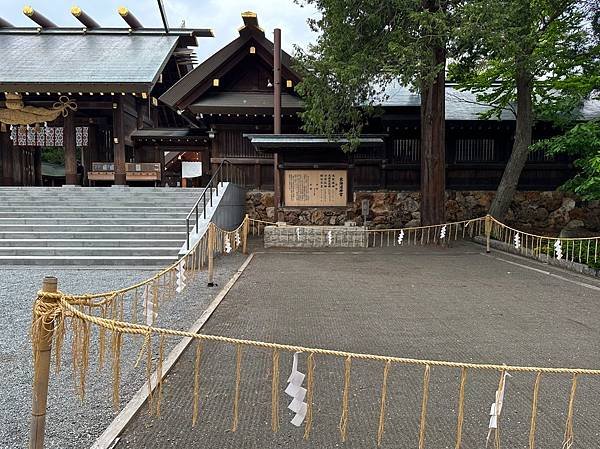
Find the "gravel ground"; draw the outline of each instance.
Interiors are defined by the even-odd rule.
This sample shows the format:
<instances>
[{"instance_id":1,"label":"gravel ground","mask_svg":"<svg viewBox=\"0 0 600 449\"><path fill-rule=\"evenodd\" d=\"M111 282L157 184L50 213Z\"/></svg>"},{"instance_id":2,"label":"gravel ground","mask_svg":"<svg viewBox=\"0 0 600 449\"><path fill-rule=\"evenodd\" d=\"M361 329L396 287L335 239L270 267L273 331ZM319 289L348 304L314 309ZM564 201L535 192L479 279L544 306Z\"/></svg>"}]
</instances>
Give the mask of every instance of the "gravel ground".
<instances>
[{"instance_id":1,"label":"gravel ground","mask_svg":"<svg viewBox=\"0 0 600 449\"><path fill-rule=\"evenodd\" d=\"M32 303L44 275L52 275L58 277L60 290L71 293L86 293L107 291L129 285L151 276L156 270L98 268L94 269L63 269L56 267L0 267L0 326L0 375L3 381L0 386L0 449L25 448L28 443L31 407L31 382L33 377L30 336L31 312ZM62 367L59 376L52 372L49 391L46 433L46 448L59 448L64 449L89 447L117 414L112 405L111 393L112 377L110 370L110 362L99 372L97 368L97 347L92 344L90 348L90 369L88 374L85 399L82 403L76 394L70 367L70 345L65 341ZM206 288L206 273L201 273L181 295L163 305L156 324L166 327L186 329L198 318L208 303L221 288L210 289ZM132 366L138 353L140 342L132 339L125 339L122 350L121 381L121 406L125 405L145 380L145 367L142 363L137 369ZM222 286L229 280L245 259L244 255L236 254L222 258L217 258L215 264L215 282ZM165 355L179 340L171 339L166 342Z\"/></svg>"}]
</instances>

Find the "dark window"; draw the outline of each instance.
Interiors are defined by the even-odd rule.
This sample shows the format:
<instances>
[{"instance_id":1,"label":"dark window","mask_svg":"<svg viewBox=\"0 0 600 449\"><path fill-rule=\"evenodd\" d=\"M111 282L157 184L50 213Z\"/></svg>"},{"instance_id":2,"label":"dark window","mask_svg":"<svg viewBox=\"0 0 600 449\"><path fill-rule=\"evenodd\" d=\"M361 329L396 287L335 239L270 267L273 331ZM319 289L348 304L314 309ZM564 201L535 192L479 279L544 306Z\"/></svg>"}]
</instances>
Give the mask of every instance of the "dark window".
<instances>
[{"instance_id":1,"label":"dark window","mask_svg":"<svg viewBox=\"0 0 600 449\"><path fill-rule=\"evenodd\" d=\"M494 139L476 138L471 139L456 139L456 146L455 159L457 163L464 162L492 162L496 160L495 147Z\"/></svg>"},{"instance_id":2,"label":"dark window","mask_svg":"<svg viewBox=\"0 0 600 449\"><path fill-rule=\"evenodd\" d=\"M420 160L420 139L416 138L412 138L410 139L394 139L392 151L392 161L400 163L418 163Z\"/></svg>"}]
</instances>

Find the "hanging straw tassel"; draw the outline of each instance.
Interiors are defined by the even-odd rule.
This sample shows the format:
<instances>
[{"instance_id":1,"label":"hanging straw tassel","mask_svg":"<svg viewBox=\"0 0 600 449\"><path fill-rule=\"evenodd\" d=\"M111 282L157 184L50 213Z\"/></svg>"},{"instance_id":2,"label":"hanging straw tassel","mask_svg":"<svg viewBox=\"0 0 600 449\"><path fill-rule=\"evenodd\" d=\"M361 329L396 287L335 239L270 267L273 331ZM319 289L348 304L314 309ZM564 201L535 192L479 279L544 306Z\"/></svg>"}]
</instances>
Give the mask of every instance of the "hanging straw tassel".
<instances>
[{"instance_id":1,"label":"hanging straw tassel","mask_svg":"<svg viewBox=\"0 0 600 449\"><path fill-rule=\"evenodd\" d=\"M160 416L160 411L162 395L163 373L164 344L165 336L161 335L159 342L159 354L157 364L157 384L156 388L157 392L156 407L156 416Z\"/></svg>"},{"instance_id":2,"label":"hanging straw tassel","mask_svg":"<svg viewBox=\"0 0 600 449\"><path fill-rule=\"evenodd\" d=\"M85 395L85 391L86 377L89 365L89 356L90 334L90 323L82 321L82 331L81 335L82 341L80 346L81 350L81 356L79 376L80 376L79 389L79 393L82 401Z\"/></svg>"},{"instance_id":3,"label":"hanging straw tassel","mask_svg":"<svg viewBox=\"0 0 600 449\"><path fill-rule=\"evenodd\" d=\"M105 357L105 348L106 334L106 330L103 325L99 327L98 352L98 370L102 369L104 365ZM107 314L106 305L101 305L101 318L106 319Z\"/></svg>"},{"instance_id":4,"label":"hanging straw tassel","mask_svg":"<svg viewBox=\"0 0 600 449\"><path fill-rule=\"evenodd\" d=\"M314 370L315 368L314 353L310 353L307 359L307 394L306 398L307 404L307 412L306 416L305 429L303 437L306 440L308 440L312 427L313 415L313 406L314 384Z\"/></svg>"},{"instance_id":5,"label":"hanging straw tassel","mask_svg":"<svg viewBox=\"0 0 600 449\"><path fill-rule=\"evenodd\" d=\"M464 419L464 401L465 387L467 376L467 369L463 367L461 370L461 375L459 393L458 409L457 418L457 423L456 442L455 449L460 449L462 442L462 434Z\"/></svg>"},{"instance_id":6,"label":"hanging straw tassel","mask_svg":"<svg viewBox=\"0 0 600 449\"><path fill-rule=\"evenodd\" d=\"M149 414L152 415L153 411L153 395L151 382L152 366L152 335L149 331L145 339L146 355L146 372L148 391L148 398Z\"/></svg>"},{"instance_id":7,"label":"hanging straw tassel","mask_svg":"<svg viewBox=\"0 0 600 449\"><path fill-rule=\"evenodd\" d=\"M196 424L199 412L199 386L200 374L201 358L203 349L202 340L198 340L197 342L195 354L194 375L193 407L192 422L193 428Z\"/></svg>"},{"instance_id":8,"label":"hanging straw tassel","mask_svg":"<svg viewBox=\"0 0 600 449\"><path fill-rule=\"evenodd\" d=\"M238 343L236 350L236 378L234 398L233 411L233 419L231 431L233 432L237 431L238 426L239 422L239 403L240 391L241 373L242 351L242 345Z\"/></svg>"},{"instance_id":9,"label":"hanging straw tassel","mask_svg":"<svg viewBox=\"0 0 600 449\"><path fill-rule=\"evenodd\" d=\"M280 374L279 365L280 353L278 349L274 349L272 353L272 386L271 397L272 401L271 406L272 406L271 417L271 428L273 432L277 432L279 429L279 398L280 378Z\"/></svg>"},{"instance_id":10,"label":"hanging straw tassel","mask_svg":"<svg viewBox=\"0 0 600 449\"><path fill-rule=\"evenodd\" d=\"M419 438L418 449L424 449L425 445L426 423L426 416L427 406L429 393L430 365L425 366L423 381L423 392L421 412L420 420L419 433Z\"/></svg>"},{"instance_id":11,"label":"hanging straw tassel","mask_svg":"<svg viewBox=\"0 0 600 449\"><path fill-rule=\"evenodd\" d=\"M66 330L64 317L62 315L55 317L54 345L55 359L55 370L56 374L60 374L61 364L62 349L64 342Z\"/></svg>"},{"instance_id":12,"label":"hanging straw tassel","mask_svg":"<svg viewBox=\"0 0 600 449\"><path fill-rule=\"evenodd\" d=\"M389 359L385 364L383 372L383 379L381 392L380 409L378 429L377 436L377 445L380 447L384 431L385 419L386 396L387 394L387 382L389 370L391 363Z\"/></svg>"},{"instance_id":13,"label":"hanging straw tassel","mask_svg":"<svg viewBox=\"0 0 600 449\"><path fill-rule=\"evenodd\" d=\"M535 436L537 421L537 408L539 388L542 373L538 371L535 381L533 391L532 404L531 419L530 423L529 444L529 449L535 449Z\"/></svg>"},{"instance_id":14,"label":"hanging straw tassel","mask_svg":"<svg viewBox=\"0 0 600 449\"><path fill-rule=\"evenodd\" d=\"M562 449L571 449L574 440L573 423L574 402L577 386L577 374L573 374L571 389L569 398L568 407L567 418L565 428L564 438L562 446Z\"/></svg>"},{"instance_id":15,"label":"hanging straw tassel","mask_svg":"<svg viewBox=\"0 0 600 449\"><path fill-rule=\"evenodd\" d=\"M344 369L344 384L342 404L342 413L340 418L339 427L342 442L346 441L348 423L349 407L349 395L350 381L351 357L348 356L345 360Z\"/></svg>"},{"instance_id":16,"label":"hanging straw tassel","mask_svg":"<svg viewBox=\"0 0 600 449\"><path fill-rule=\"evenodd\" d=\"M122 334L117 331L113 331L112 340L112 353L113 357L112 359L113 381L113 390L112 394L113 398L113 405L116 411L119 409L120 403L120 358L122 338Z\"/></svg>"}]
</instances>

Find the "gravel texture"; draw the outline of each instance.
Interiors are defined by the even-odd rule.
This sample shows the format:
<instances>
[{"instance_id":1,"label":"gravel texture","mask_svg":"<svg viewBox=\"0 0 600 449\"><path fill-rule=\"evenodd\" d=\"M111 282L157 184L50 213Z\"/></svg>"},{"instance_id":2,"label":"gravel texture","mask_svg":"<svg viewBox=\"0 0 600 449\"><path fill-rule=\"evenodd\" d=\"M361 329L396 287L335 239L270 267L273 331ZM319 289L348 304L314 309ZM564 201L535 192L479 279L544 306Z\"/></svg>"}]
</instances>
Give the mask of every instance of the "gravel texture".
<instances>
[{"instance_id":1,"label":"gravel texture","mask_svg":"<svg viewBox=\"0 0 600 449\"><path fill-rule=\"evenodd\" d=\"M260 250L203 328L203 333L361 352L441 360L598 368L600 304L599 281L496 251L487 256L480 245L460 243L450 248L406 246L380 249ZM342 407L344 360L316 354L313 430L308 441L303 440L303 431L288 423L294 415L286 408L291 399L283 393L291 366L291 354L280 354L280 431L271 433L271 351L248 347L242 351L238 431L231 432L236 372L236 349L231 345L209 342L205 343L200 374L200 415L196 427L191 427L194 362L194 347L188 348L166 378L160 418L141 412L127 426L115 449L213 448L218 449L340 449L375 449L384 363L354 359L351 365L348 440L342 444L338 429ZM381 448L417 448L423 386L423 367L393 364L389 372L385 429ZM425 448L451 449L455 444L460 369L431 367ZM465 416L461 449L484 449L490 411L499 378L498 372L469 370L465 392ZM538 408L536 449L561 449L571 379L570 375L542 375ZM501 448L527 449L534 374L513 372L508 382L501 422ZM580 376L575 400L574 449L598 448L600 439L600 377ZM306 353L300 356L299 369L306 374Z\"/></svg>"},{"instance_id":2,"label":"gravel texture","mask_svg":"<svg viewBox=\"0 0 600 449\"><path fill-rule=\"evenodd\" d=\"M57 267L0 267L0 326L0 375L3 381L0 386L0 449L25 448L28 443L31 407L31 384L33 375L30 331L32 302L44 276L51 275L58 277L60 291L72 293L87 293L107 291L130 285L153 275L156 270L102 268L90 269L65 269ZM97 348L93 343L90 348L90 369L87 377L86 394L82 403L77 395L70 365L70 345L67 340L64 345L61 371L58 376L52 370L49 392L46 431L46 448L84 448L90 446L117 414L112 404L112 375L109 362L99 371L97 364ZM157 319L157 325L185 330L199 317L206 306L221 288L206 288L206 273L202 272L184 292L162 306ZM145 381L145 367L143 363L137 368L132 367L142 342L129 338L123 342L121 373L121 406L122 408ZM215 259L215 282L222 286L229 280L245 259L244 255L237 254ZM165 342L165 355L180 340L171 338Z\"/></svg>"}]
</instances>

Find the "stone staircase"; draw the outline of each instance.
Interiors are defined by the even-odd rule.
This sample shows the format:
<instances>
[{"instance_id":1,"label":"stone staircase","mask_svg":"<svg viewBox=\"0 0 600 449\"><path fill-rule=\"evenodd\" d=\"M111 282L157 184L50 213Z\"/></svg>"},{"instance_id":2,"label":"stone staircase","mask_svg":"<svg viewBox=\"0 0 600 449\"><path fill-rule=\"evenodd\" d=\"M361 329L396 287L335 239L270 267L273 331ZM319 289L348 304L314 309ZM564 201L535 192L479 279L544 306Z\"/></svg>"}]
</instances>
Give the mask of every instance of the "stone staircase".
<instances>
[{"instance_id":1,"label":"stone staircase","mask_svg":"<svg viewBox=\"0 0 600 449\"><path fill-rule=\"evenodd\" d=\"M0 265L116 265L139 266L166 266L176 260L186 238L186 216L200 195L203 189L112 187L47 187L0 187ZM214 213L218 202L214 196L213 207L207 209L207 219Z\"/></svg>"}]
</instances>

